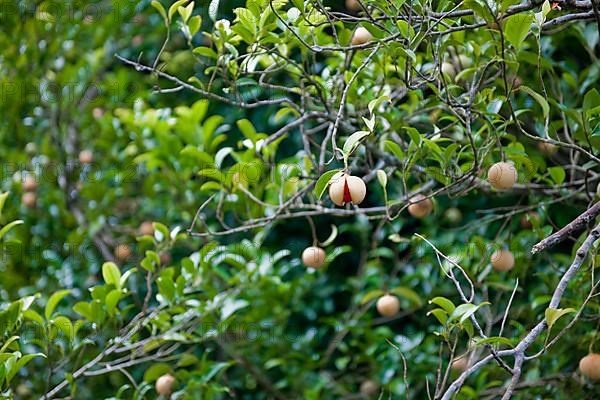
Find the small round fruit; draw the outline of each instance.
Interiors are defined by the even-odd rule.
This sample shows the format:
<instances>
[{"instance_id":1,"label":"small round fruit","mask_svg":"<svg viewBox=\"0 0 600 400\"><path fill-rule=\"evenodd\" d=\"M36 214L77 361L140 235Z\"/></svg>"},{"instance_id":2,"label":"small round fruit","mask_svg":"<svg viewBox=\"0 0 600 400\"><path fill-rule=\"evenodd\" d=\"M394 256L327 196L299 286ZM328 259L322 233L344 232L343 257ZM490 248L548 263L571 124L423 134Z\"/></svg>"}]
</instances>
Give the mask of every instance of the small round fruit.
<instances>
[{"instance_id":1,"label":"small round fruit","mask_svg":"<svg viewBox=\"0 0 600 400\"><path fill-rule=\"evenodd\" d=\"M463 54L458 55L460 56L454 58L455 64L457 64L460 68L464 69L468 68L472 66L473 62L471 58Z\"/></svg>"},{"instance_id":2,"label":"small round fruit","mask_svg":"<svg viewBox=\"0 0 600 400\"><path fill-rule=\"evenodd\" d=\"M454 359L451 364L451 369L458 372L462 372L466 370L468 367L468 359L466 355L465 356L459 357Z\"/></svg>"},{"instance_id":3,"label":"small round fruit","mask_svg":"<svg viewBox=\"0 0 600 400\"><path fill-rule=\"evenodd\" d=\"M530 211L525 214L524 213L520 219L520 224L523 229L531 229L533 226L532 220L539 221L540 217L539 214L533 211Z\"/></svg>"},{"instance_id":4,"label":"small round fruit","mask_svg":"<svg viewBox=\"0 0 600 400\"><path fill-rule=\"evenodd\" d=\"M499 162L494 164L489 168L487 176L489 184L496 189L508 189L513 187L516 182L518 177L516 169L513 164L505 162Z\"/></svg>"},{"instance_id":5,"label":"small round fruit","mask_svg":"<svg viewBox=\"0 0 600 400\"><path fill-rule=\"evenodd\" d=\"M172 260L172 258L169 252L164 251L163 253L162 251L159 255L160 262L162 266L166 266L170 264Z\"/></svg>"},{"instance_id":6,"label":"small round fruit","mask_svg":"<svg viewBox=\"0 0 600 400\"><path fill-rule=\"evenodd\" d=\"M579 368L582 374L583 375L592 380L600 380L600 354L590 353L581 359L579 363Z\"/></svg>"},{"instance_id":7,"label":"small round fruit","mask_svg":"<svg viewBox=\"0 0 600 400\"><path fill-rule=\"evenodd\" d=\"M456 70L452 64L453 63L447 62L443 62L441 66L441 72L448 80L453 81L456 75Z\"/></svg>"},{"instance_id":8,"label":"small round fruit","mask_svg":"<svg viewBox=\"0 0 600 400\"><path fill-rule=\"evenodd\" d=\"M382 316L387 317L393 317L399 312L400 308L400 302L397 297L392 295L386 294L378 299L376 306L377 310Z\"/></svg>"},{"instance_id":9,"label":"small round fruit","mask_svg":"<svg viewBox=\"0 0 600 400\"><path fill-rule=\"evenodd\" d=\"M115 249L115 256L118 260L123 262L128 260L131 256L131 250L129 246L125 244L119 244Z\"/></svg>"},{"instance_id":10,"label":"small round fruit","mask_svg":"<svg viewBox=\"0 0 600 400\"><path fill-rule=\"evenodd\" d=\"M491 254L490 258L492 266L495 270L501 272L505 272L511 270L514 266L515 261L514 256L511 251L505 250L498 250Z\"/></svg>"},{"instance_id":11,"label":"small round fruit","mask_svg":"<svg viewBox=\"0 0 600 400\"><path fill-rule=\"evenodd\" d=\"M150 236L154 235L154 230L153 223L150 221L145 221L139 226L139 231L142 236Z\"/></svg>"},{"instance_id":12,"label":"small round fruit","mask_svg":"<svg viewBox=\"0 0 600 400\"><path fill-rule=\"evenodd\" d=\"M538 142L538 149L544 154L548 156L550 156L554 154L558 151L558 146L555 145L551 143L543 142Z\"/></svg>"},{"instance_id":13,"label":"small round fruit","mask_svg":"<svg viewBox=\"0 0 600 400\"><path fill-rule=\"evenodd\" d=\"M414 195L409 201L411 203L408 207L408 210L411 215L416 218L423 218L427 216L432 212L433 208L433 203L431 199L421 194Z\"/></svg>"},{"instance_id":14,"label":"small round fruit","mask_svg":"<svg viewBox=\"0 0 600 400\"><path fill-rule=\"evenodd\" d=\"M170 396L173 391L173 386L175 382L175 377L169 374L161 375L156 381L155 386L156 391L159 395L166 396Z\"/></svg>"},{"instance_id":15,"label":"small round fruit","mask_svg":"<svg viewBox=\"0 0 600 400\"><path fill-rule=\"evenodd\" d=\"M31 175L27 175L24 180L23 183L23 189L26 191L31 192L36 190L38 185L37 181L35 177Z\"/></svg>"},{"instance_id":16,"label":"small round fruit","mask_svg":"<svg viewBox=\"0 0 600 400\"><path fill-rule=\"evenodd\" d=\"M27 192L23 194L22 198L22 202L26 207L31 208L35 208L37 201L37 197L35 193L31 192Z\"/></svg>"},{"instance_id":17,"label":"small round fruit","mask_svg":"<svg viewBox=\"0 0 600 400\"><path fill-rule=\"evenodd\" d=\"M104 111L103 109L99 107L95 107L92 111L92 114L95 119L99 119L104 116Z\"/></svg>"},{"instance_id":18,"label":"small round fruit","mask_svg":"<svg viewBox=\"0 0 600 400\"><path fill-rule=\"evenodd\" d=\"M357 12L362 10L362 8L358 0L346 0L345 3L346 9L352 12Z\"/></svg>"},{"instance_id":19,"label":"small round fruit","mask_svg":"<svg viewBox=\"0 0 600 400\"><path fill-rule=\"evenodd\" d=\"M370 42L373 38L371 34L366 28L362 27L358 27L355 31L352 37L351 42L352 46L361 45Z\"/></svg>"},{"instance_id":20,"label":"small round fruit","mask_svg":"<svg viewBox=\"0 0 600 400\"><path fill-rule=\"evenodd\" d=\"M366 186L363 180L359 177L343 174L339 178L333 179L329 187L329 195L333 203L339 206L343 206L347 203L351 203L357 205L363 201L366 195Z\"/></svg>"},{"instance_id":21,"label":"small round fruit","mask_svg":"<svg viewBox=\"0 0 600 400\"><path fill-rule=\"evenodd\" d=\"M82 150L79 154L79 162L82 164L91 164L93 161L93 154L91 150L87 149L86 150Z\"/></svg>"},{"instance_id":22,"label":"small round fruit","mask_svg":"<svg viewBox=\"0 0 600 400\"><path fill-rule=\"evenodd\" d=\"M360 393L361 394L366 397L371 397L377 395L379 392L379 385L376 381L368 379L362 382L359 389Z\"/></svg>"},{"instance_id":23,"label":"small round fruit","mask_svg":"<svg viewBox=\"0 0 600 400\"><path fill-rule=\"evenodd\" d=\"M461 222L462 218L462 213L459 209L455 207L450 207L452 208L447 209L445 213L444 214L445 218L451 223L453 224L457 224Z\"/></svg>"},{"instance_id":24,"label":"small round fruit","mask_svg":"<svg viewBox=\"0 0 600 400\"><path fill-rule=\"evenodd\" d=\"M320 268L324 265L326 256L325 252L321 247L312 246L305 249L302 254L302 260L304 264L308 267L316 269Z\"/></svg>"}]
</instances>

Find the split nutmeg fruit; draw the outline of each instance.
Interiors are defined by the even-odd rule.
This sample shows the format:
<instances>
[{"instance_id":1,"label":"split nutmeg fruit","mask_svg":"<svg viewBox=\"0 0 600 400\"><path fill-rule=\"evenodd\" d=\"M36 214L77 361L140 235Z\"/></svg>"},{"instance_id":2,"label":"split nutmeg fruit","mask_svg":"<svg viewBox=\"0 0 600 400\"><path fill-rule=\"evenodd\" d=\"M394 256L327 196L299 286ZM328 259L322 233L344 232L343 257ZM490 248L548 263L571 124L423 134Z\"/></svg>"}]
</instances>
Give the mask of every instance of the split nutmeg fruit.
<instances>
[{"instance_id":1,"label":"split nutmeg fruit","mask_svg":"<svg viewBox=\"0 0 600 400\"><path fill-rule=\"evenodd\" d=\"M304 264L308 267L312 268L317 269L323 266L325 262L326 255L325 251L321 248L316 246L312 246L305 249L302 254L302 260Z\"/></svg>"},{"instance_id":2,"label":"split nutmeg fruit","mask_svg":"<svg viewBox=\"0 0 600 400\"><path fill-rule=\"evenodd\" d=\"M493 188L498 189L509 189L514 186L517 180L518 176L516 168L512 164L505 162L499 162L492 165L489 169L487 175L488 181Z\"/></svg>"},{"instance_id":3,"label":"split nutmeg fruit","mask_svg":"<svg viewBox=\"0 0 600 400\"><path fill-rule=\"evenodd\" d=\"M329 188L329 195L333 203L339 206L343 206L347 203L351 203L357 205L363 201L366 195L366 186L363 180L359 177L343 174L338 178L333 178Z\"/></svg>"}]
</instances>

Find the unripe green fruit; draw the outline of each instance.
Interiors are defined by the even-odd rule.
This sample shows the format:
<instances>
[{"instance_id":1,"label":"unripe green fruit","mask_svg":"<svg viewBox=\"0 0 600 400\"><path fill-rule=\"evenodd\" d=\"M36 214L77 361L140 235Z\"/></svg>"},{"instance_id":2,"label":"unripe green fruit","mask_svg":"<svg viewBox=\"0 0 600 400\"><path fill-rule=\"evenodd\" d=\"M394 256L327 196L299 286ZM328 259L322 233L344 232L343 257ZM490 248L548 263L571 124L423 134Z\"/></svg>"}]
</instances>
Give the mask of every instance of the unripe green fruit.
<instances>
[{"instance_id":1,"label":"unripe green fruit","mask_svg":"<svg viewBox=\"0 0 600 400\"><path fill-rule=\"evenodd\" d=\"M79 154L79 162L82 164L91 164L93 161L93 154L91 150L85 149L87 150L82 150Z\"/></svg>"},{"instance_id":2,"label":"unripe green fruit","mask_svg":"<svg viewBox=\"0 0 600 400\"><path fill-rule=\"evenodd\" d=\"M302 260L304 264L308 267L316 269L320 268L324 265L326 256L325 252L321 247L312 246L305 249L302 254Z\"/></svg>"},{"instance_id":3,"label":"unripe green fruit","mask_svg":"<svg viewBox=\"0 0 600 400\"><path fill-rule=\"evenodd\" d=\"M156 381L155 386L156 391L159 395L166 396L170 396L173 391L173 386L175 382L175 377L169 374L161 375Z\"/></svg>"},{"instance_id":4,"label":"unripe green fruit","mask_svg":"<svg viewBox=\"0 0 600 400\"><path fill-rule=\"evenodd\" d=\"M127 261L131 256L131 250L129 246L125 244L119 244L115 249L114 253L117 260L123 262Z\"/></svg>"},{"instance_id":5,"label":"unripe green fruit","mask_svg":"<svg viewBox=\"0 0 600 400\"><path fill-rule=\"evenodd\" d=\"M23 183L23 189L26 191L31 192L36 190L38 185L35 177L31 175L27 175L24 180Z\"/></svg>"},{"instance_id":6,"label":"unripe green fruit","mask_svg":"<svg viewBox=\"0 0 600 400\"><path fill-rule=\"evenodd\" d=\"M454 207L447 209L445 213L444 214L445 218L451 223L454 224L458 224L462 219L462 213L458 208Z\"/></svg>"},{"instance_id":7,"label":"unripe green fruit","mask_svg":"<svg viewBox=\"0 0 600 400\"><path fill-rule=\"evenodd\" d=\"M357 205L363 201L366 195L366 186L363 180L358 177L344 174L337 178L333 179L329 186L329 195L333 203L339 206L343 206L347 203L351 203Z\"/></svg>"},{"instance_id":8,"label":"unripe green fruit","mask_svg":"<svg viewBox=\"0 0 600 400\"><path fill-rule=\"evenodd\" d=\"M505 250L497 250L492 254L490 258L492 266L495 270L501 272L505 272L511 270L514 266L514 256L511 251Z\"/></svg>"},{"instance_id":9,"label":"unripe green fruit","mask_svg":"<svg viewBox=\"0 0 600 400\"><path fill-rule=\"evenodd\" d=\"M379 394L379 385L376 381L372 380L369 379L362 382L359 390L362 395L366 397L371 397L376 395Z\"/></svg>"},{"instance_id":10,"label":"unripe green fruit","mask_svg":"<svg viewBox=\"0 0 600 400\"><path fill-rule=\"evenodd\" d=\"M516 169L513 164L505 162L499 162L494 164L489 168L487 176L489 184L496 189L507 189L512 188L517 181L518 177Z\"/></svg>"},{"instance_id":11,"label":"unripe green fruit","mask_svg":"<svg viewBox=\"0 0 600 400\"><path fill-rule=\"evenodd\" d=\"M579 363L579 368L582 374L583 375L592 380L600 380L600 354L590 353L581 359Z\"/></svg>"},{"instance_id":12,"label":"unripe green fruit","mask_svg":"<svg viewBox=\"0 0 600 400\"><path fill-rule=\"evenodd\" d=\"M427 216L432 212L433 208L433 203L431 199L421 194L414 195L409 201L411 203L408 207L408 210L411 215L416 218L423 218Z\"/></svg>"},{"instance_id":13,"label":"unripe green fruit","mask_svg":"<svg viewBox=\"0 0 600 400\"><path fill-rule=\"evenodd\" d=\"M37 201L37 197L35 193L31 192L27 192L23 194L22 198L22 202L26 207L31 208L35 208Z\"/></svg>"},{"instance_id":14,"label":"unripe green fruit","mask_svg":"<svg viewBox=\"0 0 600 400\"><path fill-rule=\"evenodd\" d=\"M345 3L346 9L352 12L357 12L361 10L362 10L362 8L358 0L346 0Z\"/></svg>"},{"instance_id":15,"label":"unripe green fruit","mask_svg":"<svg viewBox=\"0 0 600 400\"><path fill-rule=\"evenodd\" d=\"M370 42L373 38L371 34L366 28L362 27L358 27L353 34L351 41L351 43L353 46L357 45L361 45Z\"/></svg>"},{"instance_id":16,"label":"unripe green fruit","mask_svg":"<svg viewBox=\"0 0 600 400\"><path fill-rule=\"evenodd\" d=\"M393 317L399 312L400 308L400 303L397 297L392 295L386 294L378 299L376 306L377 310L382 316L387 317Z\"/></svg>"},{"instance_id":17,"label":"unripe green fruit","mask_svg":"<svg viewBox=\"0 0 600 400\"><path fill-rule=\"evenodd\" d=\"M154 235L154 230L153 223L150 221L145 221L139 226L139 231L142 236L150 236Z\"/></svg>"}]
</instances>

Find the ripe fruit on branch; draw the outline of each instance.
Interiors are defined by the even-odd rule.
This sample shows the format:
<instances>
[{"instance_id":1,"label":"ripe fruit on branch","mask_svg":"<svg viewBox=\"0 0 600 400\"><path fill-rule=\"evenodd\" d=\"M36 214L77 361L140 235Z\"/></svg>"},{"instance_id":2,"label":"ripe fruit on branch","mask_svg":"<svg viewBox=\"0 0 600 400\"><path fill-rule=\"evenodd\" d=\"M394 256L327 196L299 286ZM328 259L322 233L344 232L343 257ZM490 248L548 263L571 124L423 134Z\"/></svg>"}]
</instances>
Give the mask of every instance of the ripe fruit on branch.
<instances>
[{"instance_id":1,"label":"ripe fruit on branch","mask_svg":"<svg viewBox=\"0 0 600 400\"><path fill-rule=\"evenodd\" d=\"M376 306L377 310L382 316L387 317L392 317L396 315L400 309L400 304L399 299L395 296L387 294L378 299Z\"/></svg>"},{"instance_id":2,"label":"ripe fruit on branch","mask_svg":"<svg viewBox=\"0 0 600 400\"><path fill-rule=\"evenodd\" d=\"M91 150L87 149L86 150L82 150L79 154L79 162L82 164L91 164L93 161L93 154Z\"/></svg>"},{"instance_id":3,"label":"ripe fruit on branch","mask_svg":"<svg viewBox=\"0 0 600 400\"><path fill-rule=\"evenodd\" d=\"M458 372L462 372L466 370L468 367L468 357L469 356L465 355L464 356L458 357L453 360L451 364L451 369Z\"/></svg>"},{"instance_id":4,"label":"ripe fruit on branch","mask_svg":"<svg viewBox=\"0 0 600 400\"><path fill-rule=\"evenodd\" d=\"M451 81L454 81L454 79L456 75L456 70L451 62L443 62L441 66L441 73L445 76Z\"/></svg>"},{"instance_id":5,"label":"ripe fruit on branch","mask_svg":"<svg viewBox=\"0 0 600 400\"><path fill-rule=\"evenodd\" d=\"M582 374L583 375L592 380L600 380L600 354L594 353L590 353L581 359L579 363L579 368Z\"/></svg>"},{"instance_id":6,"label":"ripe fruit on branch","mask_svg":"<svg viewBox=\"0 0 600 400\"><path fill-rule=\"evenodd\" d=\"M31 192L27 192L23 194L22 198L22 202L26 207L30 208L34 208L36 205L37 201L37 197L35 193Z\"/></svg>"},{"instance_id":7,"label":"ripe fruit on branch","mask_svg":"<svg viewBox=\"0 0 600 400\"><path fill-rule=\"evenodd\" d=\"M490 258L492 266L495 270L501 272L505 272L511 270L514 266L514 255L508 250L496 250L491 256Z\"/></svg>"},{"instance_id":8,"label":"ripe fruit on branch","mask_svg":"<svg viewBox=\"0 0 600 400\"><path fill-rule=\"evenodd\" d=\"M326 255L325 251L321 248L316 246L312 246L305 249L302 254L302 260L304 264L308 267L316 269L320 268L324 265L325 261Z\"/></svg>"},{"instance_id":9,"label":"ripe fruit on branch","mask_svg":"<svg viewBox=\"0 0 600 400\"><path fill-rule=\"evenodd\" d=\"M516 182L518 177L516 169L513 164L505 162L499 162L492 165L489 169L487 175L488 181L493 188L498 189L508 189L514 186Z\"/></svg>"},{"instance_id":10,"label":"ripe fruit on branch","mask_svg":"<svg viewBox=\"0 0 600 400\"><path fill-rule=\"evenodd\" d=\"M353 34L351 41L352 46L353 45L361 45L370 42L373 38L371 34L366 28L362 27L358 27Z\"/></svg>"},{"instance_id":11,"label":"ripe fruit on branch","mask_svg":"<svg viewBox=\"0 0 600 400\"><path fill-rule=\"evenodd\" d=\"M379 392L379 385L376 381L369 379L362 382L359 390L362 395L367 397L371 397L377 395Z\"/></svg>"},{"instance_id":12,"label":"ripe fruit on branch","mask_svg":"<svg viewBox=\"0 0 600 400\"><path fill-rule=\"evenodd\" d=\"M125 244L119 244L115 249L114 253L116 258L120 261L123 262L127 261L131 256L131 250L129 246Z\"/></svg>"},{"instance_id":13,"label":"ripe fruit on branch","mask_svg":"<svg viewBox=\"0 0 600 400\"><path fill-rule=\"evenodd\" d=\"M551 143L543 142L538 142L538 149L544 154L548 156L550 156L554 154L558 151L558 146L555 145Z\"/></svg>"},{"instance_id":14,"label":"ripe fruit on branch","mask_svg":"<svg viewBox=\"0 0 600 400\"><path fill-rule=\"evenodd\" d=\"M145 221L139 226L139 231L142 236L150 236L154 235L154 230L153 223L150 221Z\"/></svg>"},{"instance_id":15,"label":"ripe fruit on branch","mask_svg":"<svg viewBox=\"0 0 600 400\"><path fill-rule=\"evenodd\" d=\"M339 206L343 206L347 203L351 203L357 205L363 201L366 195L366 186L363 180L359 177L343 174L338 178L333 178L329 188L329 195L333 203Z\"/></svg>"},{"instance_id":16,"label":"ripe fruit on branch","mask_svg":"<svg viewBox=\"0 0 600 400\"><path fill-rule=\"evenodd\" d=\"M24 180L23 183L23 189L28 192L31 192L36 190L38 185L35 177L31 175L27 175Z\"/></svg>"},{"instance_id":17,"label":"ripe fruit on branch","mask_svg":"<svg viewBox=\"0 0 600 400\"><path fill-rule=\"evenodd\" d=\"M361 10L362 10L362 8L358 0L346 0L345 3L346 9L352 12L357 12Z\"/></svg>"},{"instance_id":18,"label":"ripe fruit on branch","mask_svg":"<svg viewBox=\"0 0 600 400\"><path fill-rule=\"evenodd\" d=\"M533 211L530 211L525 214L524 213L520 219L520 224L523 229L531 229L533 226L532 221L537 221L541 220L539 214Z\"/></svg>"},{"instance_id":19,"label":"ripe fruit on branch","mask_svg":"<svg viewBox=\"0 0 600 400\"><path fill-rule=\"evenodd\" d=\"M408 206L408 210L411 215L416 218L423 218L427 216L432 212L433 208L433 203L431 199L421 194L418 194L409 199L410 205Z\"/></svg>"},{"instance_id":20,"label":"ripe fruit on branch","mask_svg":"<svg viewBox=\"0 0 600 400\"><path fill-rule=\"evenodd\" d=\"M156 391L159 395L166 396L170 396L173 391L173 386L175 381L175 377L169 374L161 375L156 381L155 386Z\"/></svg>"}]
</instances>

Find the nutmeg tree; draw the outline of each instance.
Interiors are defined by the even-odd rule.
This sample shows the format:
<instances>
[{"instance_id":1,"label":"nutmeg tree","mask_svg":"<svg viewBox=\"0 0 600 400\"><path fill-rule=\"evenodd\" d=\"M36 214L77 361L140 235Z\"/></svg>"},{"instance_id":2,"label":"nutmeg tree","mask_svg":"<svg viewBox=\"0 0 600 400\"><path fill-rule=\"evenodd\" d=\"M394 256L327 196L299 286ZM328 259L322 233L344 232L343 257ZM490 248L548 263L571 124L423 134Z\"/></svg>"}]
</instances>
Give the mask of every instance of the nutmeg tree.
<instances>
[{"instance_id":1,"label":"nutmeg tree","mask_svg":"<svg viewBox=\"0 0 600 400\"><path fill-rule=\"evenodd\" d=\"M324 3L319 1L249 0L244 4L215 0L207 4L182 1L141 3L122 13L124 39L98 69L121 79L127 92L135 82L135 100L104 96L95 108L79 101L37 108L23 100L22 108L42 115L32 138L18 136L26 166L9 179L5 189L22 194L22 208L15 199L9 217L24 214L25 225L11 231L9 238L44 248L73 238L79 253L87 242L91 250L79 263L57 250L55 274L40 271L43 262L29 255L7 258L12 277L22 264L33 272L3 288L12 297L39 293L12 315L9 346L14 364L17 350L38 348L14 374L0 369L0 387L9 399L24 390L46 399L68 396L128 398L286 399L421 398L595 398L598 394L598 278L594 275L597 262L600 106L598 58L600 15L596 1L400 2L377 0ZM60 164L56 178L34 181L34 160L54 160ZM64 114L70 103L89 119ZM32 340L18 330L33 326L39 333ZM36 367L51 371L42 379L35 376ZM72 44L84 49L87 32ZM113 40L109 30L98 33L107 43ZM44 136L47 120L52 128L52 141ZM50 46L59 58L66 46ZM108 47L89 49L90 58ZM26 23L42 28L37 16Z\"/></svg>"}]
</instances>

